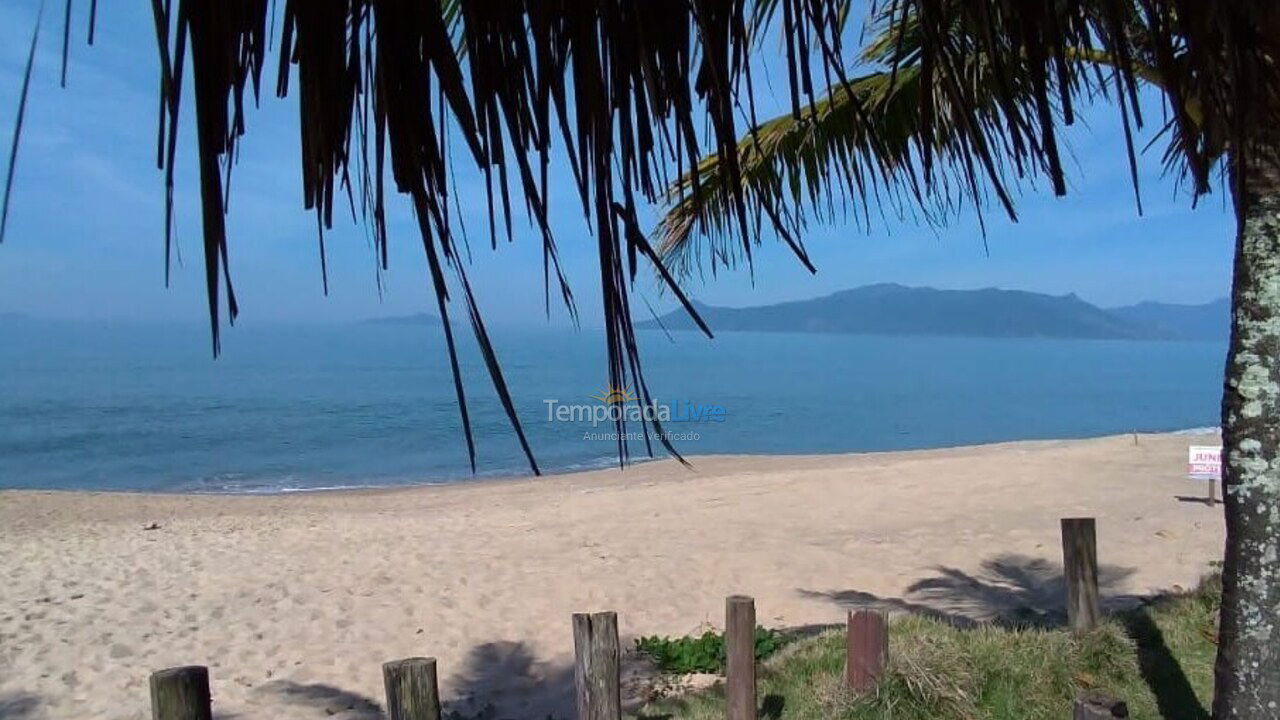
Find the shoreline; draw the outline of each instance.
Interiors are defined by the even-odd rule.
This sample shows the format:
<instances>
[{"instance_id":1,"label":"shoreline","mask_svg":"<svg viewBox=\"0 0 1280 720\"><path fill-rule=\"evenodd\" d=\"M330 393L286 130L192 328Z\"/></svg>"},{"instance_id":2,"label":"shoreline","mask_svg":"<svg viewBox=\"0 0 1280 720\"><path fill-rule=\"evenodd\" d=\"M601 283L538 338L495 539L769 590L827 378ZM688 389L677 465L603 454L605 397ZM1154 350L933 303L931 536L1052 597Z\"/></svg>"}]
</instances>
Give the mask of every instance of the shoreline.
<instances>
[{"instance_id":1,"label":"shoreline","mask_svg":"<svg viewBox=\"0 0 1280 720\"><path fill-rule=\"evenodd\" d=\"M263 497L341 493L366 493L448 487L545 481L585 474L639 472L638 468L655 464L678 463L673 457L645 457L631 459L625 468L620 468L615 463L603 462L600 466L550 471L539 475L509 473L505 471L418 482L310 487L287 487L269 490L238 490L208 491L185 489L160 490L57 488L0 488L0 498L7 494L52 493L104 495L223 497ZM989 443L934 446L921 448L872 450L823 453L723 453L691 454L683 456L693 467L689 471L696 474L698 462L719 462L724 460L757 458L809 460L825 458L847 458L891 454L895 455L1009 446L1026 443L1079 442L1130 437L1192 436L1221 434L1218 426L1201 426L1167 431L1140 431L1076 437L1038 438L997 441Z\"/></svg>"},{"instance_id":2,"label":"shoreline","mask_svg":"<svg viewBox=\"0 0 1280 720\"><path fill-rule=\"evenodd\" d=\"M1205 484L1185 479L1187 447L1211 435L1125 435L1081 440L1039 440L939 449L814 456L701 456L692 472L670 459L610 470L444 485L252 495L0 490L0 707L17 697L34 709L24 720L82 717L147 720L147 675L164 667L198 663L210 667L216 714L303 720L371 720L381 711L383 662L413 655L438 657L444 708L472 718L492 704L500 717L572 716L572 612L616 610L624 649L639 635L682 635L723 624L724 597L738 592L755 597L760 625L796 627L837 623L854 607L878 607L893 612L928 611L977 621L1020 609L1051 613L1061 605L1060 517L1096 516L1104 604L1113 608L1178 586L1190 587L1223 552L1222 510L1199 501Z\"/></svg>"}]
</instances>

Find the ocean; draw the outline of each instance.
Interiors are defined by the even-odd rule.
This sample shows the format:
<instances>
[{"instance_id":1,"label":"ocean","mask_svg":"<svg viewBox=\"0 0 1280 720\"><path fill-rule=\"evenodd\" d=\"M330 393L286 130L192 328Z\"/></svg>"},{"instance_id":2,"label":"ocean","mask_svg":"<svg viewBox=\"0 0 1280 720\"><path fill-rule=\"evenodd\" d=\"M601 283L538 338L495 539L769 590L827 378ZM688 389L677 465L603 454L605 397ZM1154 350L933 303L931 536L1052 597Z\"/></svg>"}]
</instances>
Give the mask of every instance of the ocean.
<instances>
[{"instance_id":1,"label":"ocean","mask_svg":"<svg viewBox=\"0 0 1280 720\"><path fill-rule=\"evenodd\" d=\"M212 359L205 327L0 319L0 488L249 493L454 482L530 473L475 347L464 342L462 360L477 451L477 471L470 469L440 328L427 324L246 325L225 331L222 358ZM1167 431L1217 425L1225 348L1221 343L865 336L726 332L711 341L696 334L642 331L641 341L648 385L679 451L691 457L712 453L828 453L929 448L1026 439L1077 438L1135 431ZM600 396L639 412L634 403L608 393L601 334L596 330L490 328L524 427L543 472L568 471L617 465L613 423L590 420L607 409ZM643 440L630 443L635 457L644 458Z\"/></svg>"}]
</instances>

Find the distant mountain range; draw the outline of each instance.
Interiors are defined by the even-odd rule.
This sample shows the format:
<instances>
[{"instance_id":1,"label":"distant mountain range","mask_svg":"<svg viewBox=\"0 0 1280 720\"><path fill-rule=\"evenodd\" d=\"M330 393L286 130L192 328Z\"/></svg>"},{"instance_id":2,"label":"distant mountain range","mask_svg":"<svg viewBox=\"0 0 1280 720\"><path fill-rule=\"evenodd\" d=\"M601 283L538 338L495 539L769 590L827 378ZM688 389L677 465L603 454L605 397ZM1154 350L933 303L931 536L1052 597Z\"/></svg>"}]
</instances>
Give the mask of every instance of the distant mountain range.
<instances>
[{"instance_id":1,"label":"distant mountain range","mask_svg":"<svg viewBox=\"0 0 1280 720\"><path fill-rule=\"evenodd\" d=\"M877 283L813 299L746 308L724 308L695 303L696 309L713 331L797 332L888 335L927 335L1014 338L1032 337L1152 340L1227 340L1229 328L1229 300L1221 299L1202 305L1181 305L1150 302L1104 310L1073 295L1057 296L1024 291L992 289L948 290ZM657 319L638 323L637 328L682 331L698 329L682 308Z\"/></svg>"},{"instance_id":2,"label":"distant mountain range","mask_svg":"<svg viewBox=\"0 0 1280 720\"><path fill-rule=\"evenodd\" d=\"M1227 340L1230 330L1230 302L1228 298L1222 298L1205 304L1195 305L1170 304L1155 302L1145 302L1134 305L1112 308L1108 311L1140 325L1157 329L1168 336L1179 339Z\"/></svg>"}]
</instances>

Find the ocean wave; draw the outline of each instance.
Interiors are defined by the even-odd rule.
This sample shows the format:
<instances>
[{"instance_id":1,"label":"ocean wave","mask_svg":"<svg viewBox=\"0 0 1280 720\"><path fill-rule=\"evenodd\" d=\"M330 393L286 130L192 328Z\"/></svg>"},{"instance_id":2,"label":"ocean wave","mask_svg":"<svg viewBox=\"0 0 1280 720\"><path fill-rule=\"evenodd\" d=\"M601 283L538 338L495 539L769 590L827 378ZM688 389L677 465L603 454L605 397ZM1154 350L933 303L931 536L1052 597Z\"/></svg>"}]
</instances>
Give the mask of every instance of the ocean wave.
<instances>
[{"instance_id":1,"label":"ocean wave","mask_svg":"<svg viewBox=\"0 0 1280 720\"><path fill-rule=\"evenodd\" d=\"M1200 427L1193 427L1174 431L1170 434L1177 435L1191 435L1214 434L1220 434L1221 430L1219 426L1204 426Z\"/></svg>"},{"instance_id":2,"label":"ocean wave","mask_svg":"<svg viewBox=\"0 0 1280 720\"><path fill-rule=\"evenodd\" d=\"M326 482L319 478L311 478L298 474L267 476L242 473L222 473L175 483L162 491L183 494L214 495L260 495L383 489L461 484L528 477L526 466L513 466L508 468L495 468L464 475L370 477L362 480L352 479ZM552 475L594 471L616 467L617 456L600 456L585 461L556 464L544 468L546 474ZM662 458L629 458L628 465L635 465Z\"/></svg>"},{"instance_id":3,"label":"ocean wave","mask_svg":"<svg viewBox=\"0 0 1280 720\"><path fill-rule=\"evenodd\" d=\"M203 477L175 483L162 491L183 494L210 495L263 495L377 489L446 484L459 481L439 478L369 478L365 480L343 480L312 478L300 474L268 475L253 475L238 473L221 473L211 476Z\"/></svg>"}]
</instances>

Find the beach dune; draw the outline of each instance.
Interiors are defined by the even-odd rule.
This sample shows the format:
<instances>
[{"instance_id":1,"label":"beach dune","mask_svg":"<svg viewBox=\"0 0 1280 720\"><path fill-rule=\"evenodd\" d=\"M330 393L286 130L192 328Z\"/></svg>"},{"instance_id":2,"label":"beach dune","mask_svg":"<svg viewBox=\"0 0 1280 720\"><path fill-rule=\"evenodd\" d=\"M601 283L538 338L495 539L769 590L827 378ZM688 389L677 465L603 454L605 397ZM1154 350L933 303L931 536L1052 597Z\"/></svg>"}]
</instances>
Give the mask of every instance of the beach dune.
<instances>
[{"instance_id":1,"label":"beach dune","mask_svg":"<svg viewBox=\"0 0 1280 720\"><path fill-rule=\"evenodd\" d=\"M159 668L190 663L210 666L216 717L360 720L382 717L382 662L417 655L436 656L447 707L469 717L492 705L497 717L571 717L572 612L616 610L622 636L683 634L723 622L724 597L737 592L755 596L759 621L771 627L839 623L848 608L866 605L939 614L968 622L1007 612L1054 614L1061 605L1059 518L1096 516L1105 599L1113 605L1196 581L1224 546L1221 510L1180 496L1204 496L1205 484L1185 479L1186 447L1216 438L1184 435L1127 435L1087 440L1025 442L929 451L819 456L722 456L694 458L692 471L670 461L548 478L400 489L259 496L209 496L0 491L0 718L15 720L149 717L147 675Z\"/></svg>"}]
</instances>

